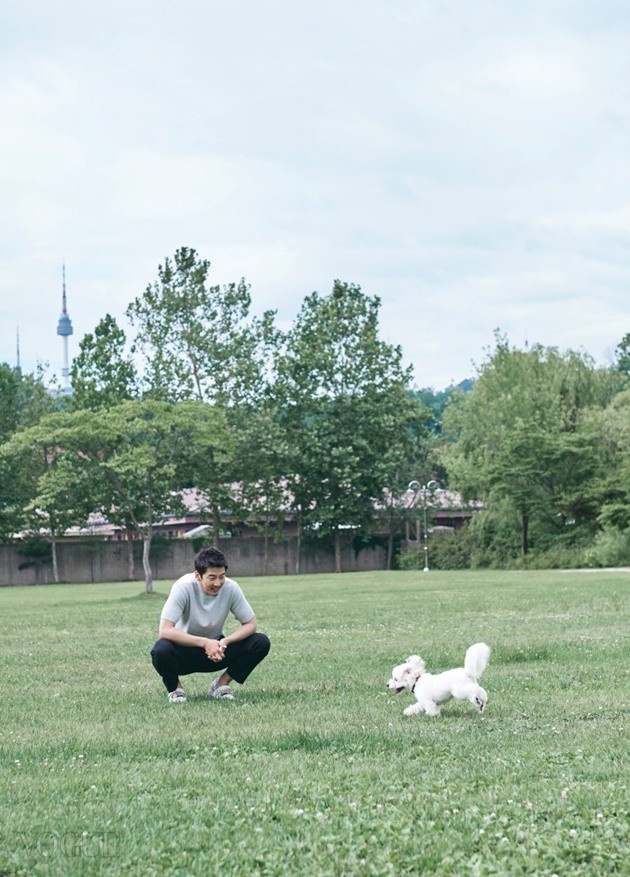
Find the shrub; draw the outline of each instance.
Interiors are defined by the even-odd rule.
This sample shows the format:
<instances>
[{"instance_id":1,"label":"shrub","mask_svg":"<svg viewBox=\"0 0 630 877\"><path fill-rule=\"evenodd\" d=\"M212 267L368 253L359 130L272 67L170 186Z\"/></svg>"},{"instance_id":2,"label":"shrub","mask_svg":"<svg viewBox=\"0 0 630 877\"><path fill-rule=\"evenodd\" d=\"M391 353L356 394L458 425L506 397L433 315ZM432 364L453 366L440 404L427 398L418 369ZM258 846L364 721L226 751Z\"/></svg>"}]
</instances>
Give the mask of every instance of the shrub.
<instances>
[{"instance_id":1,"label":"shrub","mask_svg":"<svg viewBox=\"0 0 630 877\"><path fill-rule=\"evenodd\" d=\"M630 565L630 528L622 531L610 527L597 533L593 545L585 551L584 556L585 565L592 567L609 567Z\"/></svg>"},{"instance_id":2,"label":"shrub","mask_svg":"<svg viewBox=\"0 0 630 877\"><path fill-rule=\"evenodd\" d=\"M557 545L542 551L531 551L526 555L521 555L510 562L506 568L513 569L575 569L585 566L585 552L583 548L577 546Z\"/></svg>"},{"instance_id":3,"label":"shrub","mask_svg":"<svg viewBox=\"0 0 630 877\"><path fill-rule=\"evenodd\" d=\"M469 528L465 527L460 530L450 531L442 531L430 534L428 544L429 567L435 569L466 569L471 567L471 555L473 546ZM398 563L401 570L424 569L425 557L424 546L422 544L416 547L410 548L400 554Z\"/></svg>"}]
</instances>

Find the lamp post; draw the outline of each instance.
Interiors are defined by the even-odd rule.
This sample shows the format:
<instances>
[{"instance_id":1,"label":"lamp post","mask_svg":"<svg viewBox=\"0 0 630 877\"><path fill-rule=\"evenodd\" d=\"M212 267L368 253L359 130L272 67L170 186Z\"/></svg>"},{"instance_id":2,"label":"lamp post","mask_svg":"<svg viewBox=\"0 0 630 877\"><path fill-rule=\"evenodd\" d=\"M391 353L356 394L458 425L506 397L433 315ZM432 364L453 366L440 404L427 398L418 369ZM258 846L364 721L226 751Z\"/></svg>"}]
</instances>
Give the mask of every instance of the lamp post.
<instances>
[{"instance_id":1,"label":"lamp post","mask_svg":"<svg viewBox=\"0 0 630 877\"><path fill-rule=\"evenodd\" d=\"M438 482L434 480L429 480L426 484L422 485L417 480L409 482L408 489L413 490L416 495L420 492L422 499L424 543L423 547L424 553L424 565L423 572L429 572L428 547L428 533L427 510L428 506L427 497L427 493L432 498L439 486Z\"/></svg>"}]
</instances>

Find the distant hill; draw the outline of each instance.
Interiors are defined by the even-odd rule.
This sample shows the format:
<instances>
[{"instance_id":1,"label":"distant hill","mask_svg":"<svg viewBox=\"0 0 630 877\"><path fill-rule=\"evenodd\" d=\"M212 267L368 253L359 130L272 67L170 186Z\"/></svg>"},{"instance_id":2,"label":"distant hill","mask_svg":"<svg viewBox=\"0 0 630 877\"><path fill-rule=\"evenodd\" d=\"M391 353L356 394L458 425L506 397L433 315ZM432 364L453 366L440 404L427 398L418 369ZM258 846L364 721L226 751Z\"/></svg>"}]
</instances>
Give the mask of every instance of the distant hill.
<instances>
[{"instance_id":1,"label":"distant hill","mask_svg":"<svg viewBox=\"0 0 630 877\"><path fill-rule=\"evenodd\" d=\"M442 418L444 410L448 402L454 393L458 391L468 393L473 389L475 381L471 377L463 380L456 385L452 385L441 391L437 391L432 388L422 388L409 391L412 398L418 399L431 413L431 417L427 425L435 434L440 434L442 430Z\"/></svg>"}]
</instances>

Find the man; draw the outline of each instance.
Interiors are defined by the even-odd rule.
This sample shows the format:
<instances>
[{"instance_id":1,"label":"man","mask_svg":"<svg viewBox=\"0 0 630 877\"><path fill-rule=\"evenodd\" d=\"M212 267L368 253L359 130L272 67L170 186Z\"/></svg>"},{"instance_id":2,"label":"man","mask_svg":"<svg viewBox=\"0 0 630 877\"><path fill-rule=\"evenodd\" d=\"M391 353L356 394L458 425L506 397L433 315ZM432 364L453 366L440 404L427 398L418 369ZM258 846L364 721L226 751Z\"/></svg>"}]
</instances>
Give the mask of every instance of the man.
<instances>
[{"instance_id":1,"label":"man","mask_svg":"<svg viewBox=\"0 0 630 877\"><path fill-rule=\"evenodd\" d=\"M195 571L180 578L174 583L161 613L158 639L151 652L153 665L164 682L170 703L184 703L186 699L180 680L181 676L196 672L211 673L220 670L224 671L213 683L208 692L208 697L227 700L233 699L230 683L234 680L242 684L250 673L266 656L270 648L270 641L265 634L257 632L257 622L253 611L239 585L227 576L228 565L226 556L217 548L206 548L198 552L194 560ZM228 636L224 636L224 624L230 612L242 625Z\"/></svg>"}]
</instances>

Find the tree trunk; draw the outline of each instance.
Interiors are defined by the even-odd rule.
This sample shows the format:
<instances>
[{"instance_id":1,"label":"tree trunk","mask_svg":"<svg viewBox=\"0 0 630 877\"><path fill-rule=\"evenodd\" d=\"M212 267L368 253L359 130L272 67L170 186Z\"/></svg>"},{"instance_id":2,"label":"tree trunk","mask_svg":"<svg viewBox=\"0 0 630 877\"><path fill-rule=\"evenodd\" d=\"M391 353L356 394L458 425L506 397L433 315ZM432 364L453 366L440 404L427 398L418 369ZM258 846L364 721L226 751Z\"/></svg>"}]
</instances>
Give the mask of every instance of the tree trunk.
<instances>
[{"instance_id":1,"label":"tree trunk","mask_svg":"<svg viewBox=\"0 0 630 877\"><path fill-rule=\"evenodd\" d=\"M220 528L220 517L218 508L214 505L212 508L212 547L219 548Z\"/></svg>"},{"instance_id":2,"label":"tree trunk","mask_svg":"<svg viewBox=\"0 0 630 877\"><path fill-rule=\"evenodd\" d=\"M522 515L522 523L521 527L522 539L522 551L523 555L527 555L528 551L528 531L529 517L527 513L523 512Z\"/></svg>"},{"instance_id":3,"label":"tree trunk","mask_svg":"<svg viewBox=\"0 0 630 877\"><path fill-rule=\"evenodd\" d=\"M301 553L301 536L302 532L301 523L298 519L297 526L297 534L296 553L295 574L299 576L301 567L300 568L301 559L300 561Z\"/></svg>"},{"instance_id":4,"label":"tree trunk","mask_svg":"<svg viewBox=\"0 0 630 877\"><path fill-rule=\"evenodd\" d=\"M135 579L135 570L134 547L134 543L129 530L127 532L128 537L126 541L127 549L128 571L128 577L131 582Z\"/></svg>"},{"instance_id":5,"label":"tree trunk","mask_svg":"<svg viewBox=\"0 0 630 877\"><path fill-rule=\"evenodd\" d=\"M388 537L387 549L386 562L386 569L391 571L393 562L394 542L394 535L392 527L390 526Z\"/></svg>"},{"instance_id":6,"label":"tree trunk","mask_svg":"<svg viewBox=\"0 0 630 877\"><path fill-rule=\"evenodd\" d=\"M143 541L143 554L142 559L145 578L145 593L153 593L153 580L149 557L152 535L150 531L145 534Z\"/></svg>"},{"instance_id":7,"label":"tree trunk","mask_svg":"<svg viewBox=\"0 0 630 877\"><path fill-rule=\"evenodd\" d=\"M58 565L57 552L57 544L54 530L51 530L51 543L52 557L53 575L53 579L55 583L59 583Z\"/></svg>"},{"instance_id":8,"label":"tree trunk","mask_svg":"<svg viewBox=\"0 0 630 877\"><path fill-rule=\"evenodd\" d=\"M266 529L264 536L264 544L263 567L263 575L267 576L268 572L269 548L269 537Z\"/></svg>"},{"instance_id":9,"label":"tree trunk","mask_svg":"<svg viewBox=\"0 0 630 877\"><path fill-rule=\"evenodd\" d=\"M342 570L341 563L341 536L339 532L340 531L336 531L334 539L335 566L335 572L339 574Z\"/></svg>"}]
</instances>

